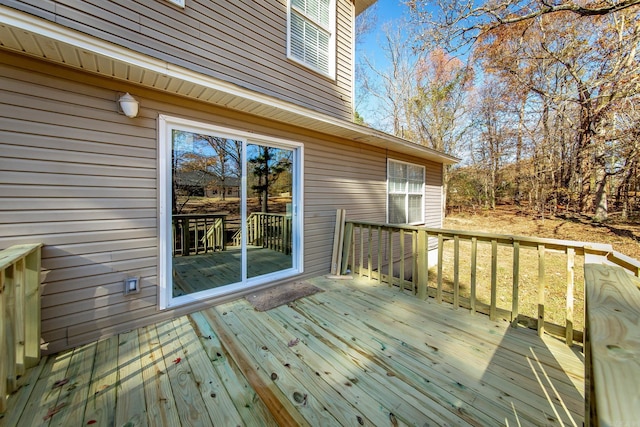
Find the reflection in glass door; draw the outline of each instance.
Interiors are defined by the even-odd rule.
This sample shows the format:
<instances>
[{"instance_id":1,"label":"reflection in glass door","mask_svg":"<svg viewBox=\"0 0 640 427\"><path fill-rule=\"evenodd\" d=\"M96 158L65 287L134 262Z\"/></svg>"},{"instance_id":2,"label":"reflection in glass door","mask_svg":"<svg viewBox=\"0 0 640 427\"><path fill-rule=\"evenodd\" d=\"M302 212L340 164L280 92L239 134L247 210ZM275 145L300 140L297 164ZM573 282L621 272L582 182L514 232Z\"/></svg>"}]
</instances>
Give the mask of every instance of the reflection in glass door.
<instances>
[{"instance_id":1,"label":"reflection in glass door","mask_svg":"<svg viewBox=\"0 0 640 427\"><path fill-rule=\"evenodd\" d=\"M298 214L298 199L302 192L300 179L302 146L285 141L257 137L253 134L214 127L181 119L171 119L161 116L162 136L160 153L162 182L161 201L161 285L165 291L161 293L160 306L164 308L243 289L247 286L285 277L301 272L301 218Z\"/></svg>"},{"instance_id":2,"label":"reflection in glass door","mask_svg":"<svg viewBox=\"0 0 640 427\"><path fill-rule=\"evenodd\" d=\"M292 234L293 154L293 150L254 144L247 144L247 276L250 278L287 269L292 267Z\"/></svg>"},{"instance_id":3,"label":"reflection in glass door","mask_svg":"<svg viewBox=\"0 0 640 427\"><path fill-rule=\"evenodd\" d=\"M171 202L172 222L173 297L208 290L242 281L241 236L241 199L242 141L215 135L174 129L172 133L172 198Z\"/></svg>"}]
</instances>

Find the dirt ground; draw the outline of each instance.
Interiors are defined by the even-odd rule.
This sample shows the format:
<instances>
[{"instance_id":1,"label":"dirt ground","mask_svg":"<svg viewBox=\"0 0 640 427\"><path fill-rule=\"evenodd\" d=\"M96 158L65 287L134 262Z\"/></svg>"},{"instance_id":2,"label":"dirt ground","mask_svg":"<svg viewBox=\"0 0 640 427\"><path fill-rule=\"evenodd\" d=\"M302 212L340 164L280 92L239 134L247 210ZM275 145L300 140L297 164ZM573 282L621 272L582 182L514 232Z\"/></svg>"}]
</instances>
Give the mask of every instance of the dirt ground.
<instances>
[{"instance_id":1,"label":"dirt ground","mask_svg":"<svg viewBox=\"0 0 640 427\"><path fill-rule=\"evenodd\" d=\"M640 221L623 221L615 218L605 223L596 224L583 217L577 216L553 217L541 219L522 214L513 206L500 206L494 211L486 211L474 214L468 213L457 213L447 216L443 226L448 229L481 231L495 233L591 242L612 244L615 250L640 261Z\"/></svg>"}]
</instances>

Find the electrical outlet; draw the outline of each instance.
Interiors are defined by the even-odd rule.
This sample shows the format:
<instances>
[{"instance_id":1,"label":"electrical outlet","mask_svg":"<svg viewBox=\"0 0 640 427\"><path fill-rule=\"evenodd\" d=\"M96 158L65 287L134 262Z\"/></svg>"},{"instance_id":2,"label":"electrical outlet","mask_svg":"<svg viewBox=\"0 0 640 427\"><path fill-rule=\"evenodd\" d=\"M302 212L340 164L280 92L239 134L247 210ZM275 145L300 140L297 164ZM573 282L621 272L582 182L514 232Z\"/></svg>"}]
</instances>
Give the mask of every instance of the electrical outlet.
<instances>
[{"instance_id":1,"label":"electrical outlet","mask_svg":"<svg viewBox=\"0 0 640 427\"><path fill-rule=\"evenodd\" d=\"M139 293L140 291L140 277L127 277L124 281L124 293L125 295L133 293Z\"/></svg>"}]
</instances>

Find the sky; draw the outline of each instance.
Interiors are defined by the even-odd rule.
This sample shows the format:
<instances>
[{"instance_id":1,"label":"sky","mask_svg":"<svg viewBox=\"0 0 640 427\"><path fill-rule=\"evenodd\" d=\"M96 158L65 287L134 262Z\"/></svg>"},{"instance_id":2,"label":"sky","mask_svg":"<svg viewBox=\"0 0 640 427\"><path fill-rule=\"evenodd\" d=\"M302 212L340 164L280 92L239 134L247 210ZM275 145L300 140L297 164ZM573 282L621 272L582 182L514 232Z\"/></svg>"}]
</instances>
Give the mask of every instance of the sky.
<instances>
[{"instance_id":1,"label":"sky","mask_svg":"<svg viewBox=\"0 0 640 427\"><path fill-rule=\"evenodd\" d=\"M377 21L375 29L364 37L362 43L357 45L356 50L356 60L359 55L365 54L374 61L379 68L384 68L383 64L387 61L382 54L378 54L380 41L383 38L382 29L385 23L401 19L404 16L408 16L408 9L402 0L378 0L374 6L377 12ZM368 102L356 104L358 113L362 115L367 120L373 119L375 115L376 103L373 99ZM382 130L390 131L387 128ZM380 123L375 126L379 127Z\"/></svg>"}]
</instances>

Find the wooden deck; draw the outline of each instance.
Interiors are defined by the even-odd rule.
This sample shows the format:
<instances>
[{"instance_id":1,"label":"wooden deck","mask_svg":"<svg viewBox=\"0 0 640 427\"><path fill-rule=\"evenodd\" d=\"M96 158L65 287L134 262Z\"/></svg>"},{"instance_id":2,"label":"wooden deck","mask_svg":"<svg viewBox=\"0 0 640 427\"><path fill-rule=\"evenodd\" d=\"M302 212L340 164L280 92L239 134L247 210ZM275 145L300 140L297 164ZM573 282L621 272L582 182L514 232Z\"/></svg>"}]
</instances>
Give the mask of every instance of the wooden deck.
<instances>
[{"instance_id":1,"label":"wooden deck","mask_svg":"<svg viewBox=\"0 0 640 427\"><path fill-rule=\"evenodd\" d=\"M47 358L20 380L24 386L9 399L9 409L0 425L156 425L160 426L231 425L407 425L582 425L584 404L584 367L582 353L551 337L538 338L535 331L510 327L507 322L493 322L486 316L419 299L365 279L343 280L316 278L309 281L325 291L266 312L257 312L243 299L167 322L147 327Z\"/></svg>"},{"instance_id":2,"label":"wooden deck","mask_svg":"<svg viewBox=\"0 0 640 427\"><path fill-rule=\"evenodd\" d=\"M239 247L228 247L222 251L186 256L173 257L174 279L174 297L190 293L211 289L241 281L241 251ZM275 250L260 247L250 246L247 250L248 263L247 268L247 277L254 277L293 267L291 256Z\"/></svg>"}]
</instances>

